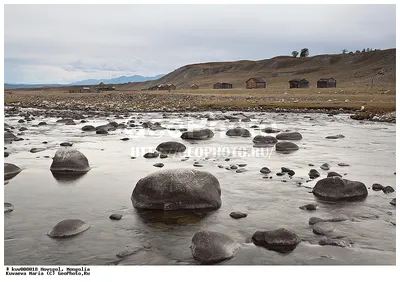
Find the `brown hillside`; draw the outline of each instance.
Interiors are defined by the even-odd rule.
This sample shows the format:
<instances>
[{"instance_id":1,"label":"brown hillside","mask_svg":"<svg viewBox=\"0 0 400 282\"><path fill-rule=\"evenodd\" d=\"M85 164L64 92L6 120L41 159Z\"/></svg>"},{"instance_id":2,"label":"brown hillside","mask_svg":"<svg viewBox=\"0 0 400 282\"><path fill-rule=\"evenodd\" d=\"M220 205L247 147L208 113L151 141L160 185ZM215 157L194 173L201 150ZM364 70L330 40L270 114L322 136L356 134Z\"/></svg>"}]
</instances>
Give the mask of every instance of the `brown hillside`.
<instances>
[{"instance_id":1,"label":"brown hillside","mask_svg":"<svg viewBox=\"0 0 400 282\"><path fill-rule=\"evenodd\" d=\"M294 58L286 56L281 56L270 59L255 61L215 62L187 65L176 70L157 80L153 81L138 83L130 83L118 86L117 90L138 90L162 83L172 83L176 85L178 89L188 89L194 82L201 88L212 88L213 84L217 82L225 82L232 83L234 88L245 88L245 81L251 77L262 77L266 79L268 87L275 87L286 88L288 84L288 80L295 78L305 78L310 81L310 87L316 88L316 81L322 77L334 77L337 81L337 87L370 87L373 78L374 86L390 88L395 86L396 80L396 70L395 66L396 56L396 49L390 49L354 54L321 55L304 58Z\"/></svg>"}]
</instances>

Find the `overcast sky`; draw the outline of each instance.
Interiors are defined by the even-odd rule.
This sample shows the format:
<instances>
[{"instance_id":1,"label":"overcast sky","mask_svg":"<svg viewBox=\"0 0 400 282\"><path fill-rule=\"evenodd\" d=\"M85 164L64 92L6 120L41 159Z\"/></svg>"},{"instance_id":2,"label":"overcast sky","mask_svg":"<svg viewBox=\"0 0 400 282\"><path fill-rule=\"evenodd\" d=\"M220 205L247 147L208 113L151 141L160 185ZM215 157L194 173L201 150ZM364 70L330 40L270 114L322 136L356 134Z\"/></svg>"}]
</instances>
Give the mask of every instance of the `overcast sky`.
<instances>
[{"instance_id":1,"label":"overcast sky","mask_svg":"<svg viewBox=\"0 0 400 282\"><path fill-rule=\"evenodd\" d=\"M331 53L340 53L342 49L355 50L369 47L381 49L395 48L395 5L182 5L5 5L5 62L5 83L66 83L91 78L99 79L117 77L123 75L136 75L151 76L172 71L186 64L214 61L257 60L269 58L280 55L290 55L291 51L307 47L312 55Z\"/></svg>"}]
</instances>

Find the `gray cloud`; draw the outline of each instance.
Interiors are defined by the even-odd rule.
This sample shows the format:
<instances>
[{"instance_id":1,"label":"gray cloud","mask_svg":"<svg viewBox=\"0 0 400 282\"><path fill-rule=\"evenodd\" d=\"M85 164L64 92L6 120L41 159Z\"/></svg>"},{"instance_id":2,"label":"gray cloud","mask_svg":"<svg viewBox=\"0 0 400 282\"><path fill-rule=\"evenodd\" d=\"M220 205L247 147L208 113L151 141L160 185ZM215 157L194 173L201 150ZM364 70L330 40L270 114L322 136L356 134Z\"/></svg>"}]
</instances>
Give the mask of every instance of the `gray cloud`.
<instances>
[{"instance_id":1,"label":"gray cloud","mask_svg":"<svg viewBox=\"0 0 400 282\"><path fill-rule=\"evenodd\" d=\"M338 53L343 48L354 50L370 47L383 49L395 47L395 5L32 5L5 5L5 81L24 83L63 83L90 78L107 78L122 75L155 75L161 73L166 73L186 64L211 61L241 60L245 59L258 60L280 55L289 55L292 51L307 47L312 55L324 53Z\"/></svg>"}]
</instances>

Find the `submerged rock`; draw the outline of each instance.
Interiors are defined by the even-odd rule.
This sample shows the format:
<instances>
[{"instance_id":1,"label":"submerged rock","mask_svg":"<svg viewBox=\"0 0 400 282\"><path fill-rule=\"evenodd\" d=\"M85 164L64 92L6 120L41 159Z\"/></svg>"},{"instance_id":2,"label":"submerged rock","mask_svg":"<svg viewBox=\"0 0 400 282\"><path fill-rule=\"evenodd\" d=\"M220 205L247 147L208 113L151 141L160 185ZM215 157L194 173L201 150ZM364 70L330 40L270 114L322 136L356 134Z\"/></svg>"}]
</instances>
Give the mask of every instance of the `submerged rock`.
<instances>
[{"instance_id":1,"label":"submerged rock","mask_svg":"<svg viewBox=\"0 0 400 282\"><path fill-rule=\"evenodd\" d=\"M262 246L268 249L284 253L289 252L295 249L297 245L301 242L300 238L293 232L283 228L270 231L258 231L253 234L252 239L255 245Z\"/></svg>"},{"instance_id":2,"label":"submerged rock","mask_svg":"<svg viewBox=\"0 0 400 282\"><path fill-rule=\"evenodd\" d=\"M20 141L22 139L16 136L13 133L9 132L5 132L4 135L4 142Z\"/></svg>"},{"instance_id":3,"label":"submerged rock","mask_svg":"<svg viewBox=\"0 0 400 282\"><path fill-rule=\"evenodd\" d=\"M184 139L200 140L204 140L212 138L214 135L214 133L209 129L201 129L199 130L189 131L182 133L181 138Z\"/></svg>"},{"instance_id":4,"label":"submerged rock","mask_svg":"<svg viewBox=\"0 0 400 282\"><path fill-rule=\"evenodd\" d=\"M14 206L10 203L4 203L4 213L12 212L14 210Z\"/></svg>"},{"instance_id":5,"label":"submerged rock","mask_svg":"<svg viewBox=\"0 0 400 282\"><path fill-rule=\"evenodd\" d=\"M361 182L356 181L352 181L338 177L330 177L319 180L314 187L312 192L315 196L325 200L335 201L346 200L356 200L363 199L368 196L368 192L366 186Z\"/></svg>"},{"instance_id":6,"label":"submerged rock","mask_svg":"<svg viewBox=\"0 0 400 282\"><path fill-rule=\"evenodd\" d=\"M35 153L40 152L46 150L45 148L33 148L29 151L32 153Z\"/></svg>"},{"instance_id":7,"label":"submerged rock","mask_svg":"<svg viewBox=\"0 0 400 282\"><path fill-rule=\"evenodd\" d=\"M60 143L60 146L65 147L69 147L73 146L73 144L69 142L64 142Z\"/></svg>"},{"instance_id":8,"label":"submerged rock","mask_svg":"<svg viewBox=\"0 0 400 282\"><path fill-rule=\"evenodd\" d=\"M76 235L85 231L90 228L90 225L81 220L77 219L67 219L60 222L51 229L47 234L48 236L53 237L67 237Z\"/></svg>"},{"instance_id":9,"label":"submerged rock","mask_svg":"<svg viewBox=\"0 0 400 282\"><path fill-rule=\"evenodd\" d=\"M395 192L394 188L390 186L387 186L383 188L382 191L386 194Z\"/></svg>"},{"instance_id":10,"label":"submerged rock","mask_svg":"<svg viewBox=\"0 0 400 282\"><path fill-rule=\"evenodd\" d=\"M349 164L345 163L338 163L338 166L343 166L341 167L347 166L351 166Z\"/></svg>"},{"instance_id":11,"label":"submerged rock","mask_svg":"<svg viewBox=\"0 0 400 282\"><path fill-rule=\"evenodd\" d=\"M188 209L218 209L221 205L221 191L218 179L213 175L207 172L190 169L166 169L151 174L139 180L134 188L131 199L133 203L134 207L141 209L171 210Z\"/></svg>"},{"instance_id":12,"label":"submerged rock","mask_svg":"<svg viewBox=\"0 0 400 282\"><path fill-rule=\"evenodd\" d=\"M119 220L123 217L122 216L121 214L111 214L109 217L110 219L115 220Z\"/></svg>"},{"instance_id":13,"label":"submerged rock","mask_svg":"<svg viewBox=\"0 0 400 282\"><path fill-rule=\"evenodd\" d=\"M324 138L329 139L341 139L346 137L344 135L338 134L340 135L327 136Z\"/></svg>"},{"instance_id":14,"label":"submerged rock","mask_svg":"<svg viewBox=\"0 0 400 282\"><path fill-rule=\"evenodd\" d=\"M191 249L193 258L205 264L213 264L232 258L235 254L240 248L240 244L235 241L228 236L218 232L215 232L202 230L198 232L193 236L192 240Z\"/></svg>"},{"instance_id":15,"label":"submerged rock","mask_svg":"<svg viewBox=\"0 0 400 282\"><path fill-rule=\"evenodd\" d=\"M302 210L316 210L318 206L317 204L307 204L303 206L298 207Z\"/></svg>"},{"instance_id":16,"label":"submerged rock","mask_svg":"<svg viewBox=\"0 0 400 282\"><path fill-rule=\"evenodd\" d=\"M340 237L338 238L323 238L323 239L319 241L319 245L323 246L325 245L329 245L343 247L351 247L352 241L350 238L344 237Z\"/></svg>"},{"instance_id":17,"label":"submerged rock","mask_svg":"<svg viewBox=\"0 0 400 282\"><path fill-rule=\"evenodd\" d=\"M84 174L90 170L89 162L85 155L75 149L68 147L64 147L57 150L53 159L50 169L53 174Z\"/></svg>"},{"instance_id":18,"label":"submerged rock","mask_svg":"<svg viewBox=\"0 0 400 282\"><path fill-rule=\"evenodd\" d=\"M340 217L336 217L328 219L324 219L316 217L311 217L309 220L309 225L313 225L320 222L337 222L349 220L349 218L345 216L338 216Z\"/></svg>"},{"instance_id":19,"label":"submerged rock","mask_svg":"<svg viewBox=\"0 0 400 282\"><path fill-rule=\"evenodd\" d=\"M22 171L22 169L15 165L10 163L4 163L4 180L9 180L16 176L17 175Z\"/></svg>"},{"instance_id":20,"label":"submerged rock","mask_svg":"<svg viewBox=\"0 0 400 282\"><path fill-rule=\"evenodd\" d=\"M302 139L302 135L298 132L281 132L283 133L279 133L276 137L276 139L281 140L300 140Z\"/></svg>"},{"instance_id":21,"label":"submerged rock","mask_svg":"<svg viewBox=\"0 0 400 282\"><path fill-rule=\"evenodd\" d=\"M330 224L325 222L320 222L313 225L313 233L317 234L318 235L326 235L331 232L334 231L334 227Z\"/></svg>"},{"instance_id":22,"label":"submerged rock","mask_svg":"<svg viewBox=\"0 0 400 282\"><path fill-rule=\"evenodd\" d=\"M250 137L251 135L251 134L247 129L239 127L235 127L237 128L229 129L226 133L227 136L246 137Z\"/></svg>"},{"instance_id":23,"label":"submerged rock","mask_svg":"<svg viewBox=\"0 0 400 282\"><path fill-rule=\"evenodd\" d=\"M145 158L156 158L160 155L159 154L158 152L149 152L145 154L142 156Z\"/></svg>"},{"instance_id":24,"label":"submerged rock","mask_svg":"<svg viewBox=\"0 0 400 282\"><path fill-rule=\"evenodd\" d=\"M144 249L143 247L139 246L126 246L128 247L124 250L116 254L116 256L120 258L124 258L133 254L134 254L139 251Z\"/></svg>"},{"instance_id":25,"label":"submerged rock","mask_svg":"<svg viewBox=\"0 0 400 282\"><path fill-rule=\"evenodd\" d=\"M169 154L177 153L178 152L183 152L186 150L186 146L183 144L179 142L173 141L167 141L169 142L164 142L158 145L156 149L158 151L162 153Z\"/></svg>"},{"instance_id":26,"label":"submerged rock","mask_svg":"<svg viewBox=\"0 0 400 282\"><path fill-rule=\"evenodd\" d=\"M277 133L281 131L280 129L270 127L267 127L260 130L263 132L268 133Z\"/></svg>"},{"instance_id":27,"label":"submerged rock","mask_svg":"<svg viewBox=\"0 0 400 282\"><path fill-rule=\"evenodd\" d=\"M230 214L230 218L231 217L235 219L238 219L247 217L247 214L246 213L238 212L231 212Z\"/></svg>"},{"instance_id":28,"label":"submerged rock","mask_svg":"<svg viewBox=\"0 0 400 282\"><path fill-rule=\"evenodd\" d=\"M253 143L257 145L273 145L277 143L279 141L273 136L268 136L258 135L253 138Z\"/></svg>"},{"instance_id":29,"label":"submerged rock","mask_svg":"<svg viewBox=\"0 0 400 282\"><path fill-rule=\"evenodd\" d=\"M290 153L290 152L298 150L300 148L297 145L291 142L283 141L276 143L276 150L277 152Z\"/></svg>"}]
</instances>

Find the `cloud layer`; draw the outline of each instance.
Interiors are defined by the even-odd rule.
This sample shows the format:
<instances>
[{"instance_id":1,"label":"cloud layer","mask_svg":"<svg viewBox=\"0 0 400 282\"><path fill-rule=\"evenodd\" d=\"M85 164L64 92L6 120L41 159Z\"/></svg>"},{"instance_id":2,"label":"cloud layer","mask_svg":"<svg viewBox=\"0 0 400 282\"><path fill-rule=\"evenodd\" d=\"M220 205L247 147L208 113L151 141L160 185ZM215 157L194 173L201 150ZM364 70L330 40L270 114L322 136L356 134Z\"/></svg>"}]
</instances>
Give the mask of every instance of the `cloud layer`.
<instances>
[{"instance_id":1,"label":"cloud layer","mask_svg":"<svg viewBox=\"0 0 400 282\"><path fill-rule=\"evenodd\" d=\"M106 78L135 74L149 76L168 72L187 64L210 61L257 60L280 55L289 55L292 51L307 47L312 55L326 53L339 53L342 49L355 50L369 47L382 49L395 48L395 5L5 5L5 83L66 83L89 78Z\"/></svg>"}]
</instances>

